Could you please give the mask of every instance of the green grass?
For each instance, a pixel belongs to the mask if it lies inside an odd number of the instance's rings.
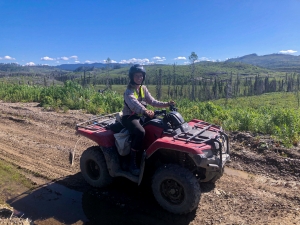
[[[9,164],[2,160],[0,160],[0,175],[1,179],[0,182],[0,186],[2,187],[6,185],[10,182],[15,182],[21,184],[25,187],[28,188],[32,188],[32,183],[22,175],[19,172],[17,168]]]
[[[241,97],[225,100],[227,99],[221,99],[213,101],[215,104],[230,108],[230,107],[234,107],[239,106],[243,108],[244,107],[250,107],[256,109],[263,107],[285,108],[288,109],[298,109],[299,107],[298,102],[297,93],[283,92],[276,92],[274,93],[267,93],[262,95]]]
[[[6,199],[9,198],[19,195],[21,193],[31,189],[35,187],[34,186],[30,180],[29,180],[21,174],[20,173],[16,167],[2,160],[0,160],[0,204],[5,204]]]

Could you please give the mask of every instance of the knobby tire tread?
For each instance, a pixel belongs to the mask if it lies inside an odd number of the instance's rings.
[[[152,190],[155,197],[157,201],[163,208],[172,213],[177,214],[186,214],[196,209],[198,205],[200,200],[201,192],[200,185],[196,177],[189,170],[178,165],[172,164],[167,164],[159,168],[155,173],[152,180]],[[160,191],[160,184],[166,179],[172,179],[179,183],[183,186],[184,190],[185,197],[183,201],[180,205],[174,205],[170,204],[167,200],[165,200]]]
[[[98,188],[107,186],[112,183],[113,179],[109,174],[105,158],[103,153],[100,147],[98,146],[93,146],[86,149],[81,156],[80,161],[80,166],[81,172],[86,181],[92,186],[94,187],[98,187]],[[88,175],[86,167],[85,162],[90,159],[95,161],[98,165],[100,168],[100,175],[99,179],[95,180],[93,179]]]

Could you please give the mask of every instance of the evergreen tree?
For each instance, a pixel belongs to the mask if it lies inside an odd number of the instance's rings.
[[[189,57],[189,59],[191,63],[191,76],[190,80],[192,83],[191,99],[191,100],[195,100],[195,63],[198,59],[198,55],[194,52],[193,51]]]

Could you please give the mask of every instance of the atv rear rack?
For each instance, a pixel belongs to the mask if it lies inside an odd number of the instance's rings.
[[[113,114],[109,114],[92,117],[90,120],[77,124],[76,125],[76,131],[78,128],[82,128],[92,130],[98,130],[100,126],[101,127],[105,127],[115,122],[116,116],[119,113],[111,113]]]

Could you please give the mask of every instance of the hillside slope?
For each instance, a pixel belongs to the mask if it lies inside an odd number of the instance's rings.
[[[225,62],[239,62],[258,66],[263,67],[270,69],[279,71],[292,72],[300,72],[300,56],[289,55],[285,54],[272,54],[259,56],[256,54],[251,54],[240,57],[229,59]]]

